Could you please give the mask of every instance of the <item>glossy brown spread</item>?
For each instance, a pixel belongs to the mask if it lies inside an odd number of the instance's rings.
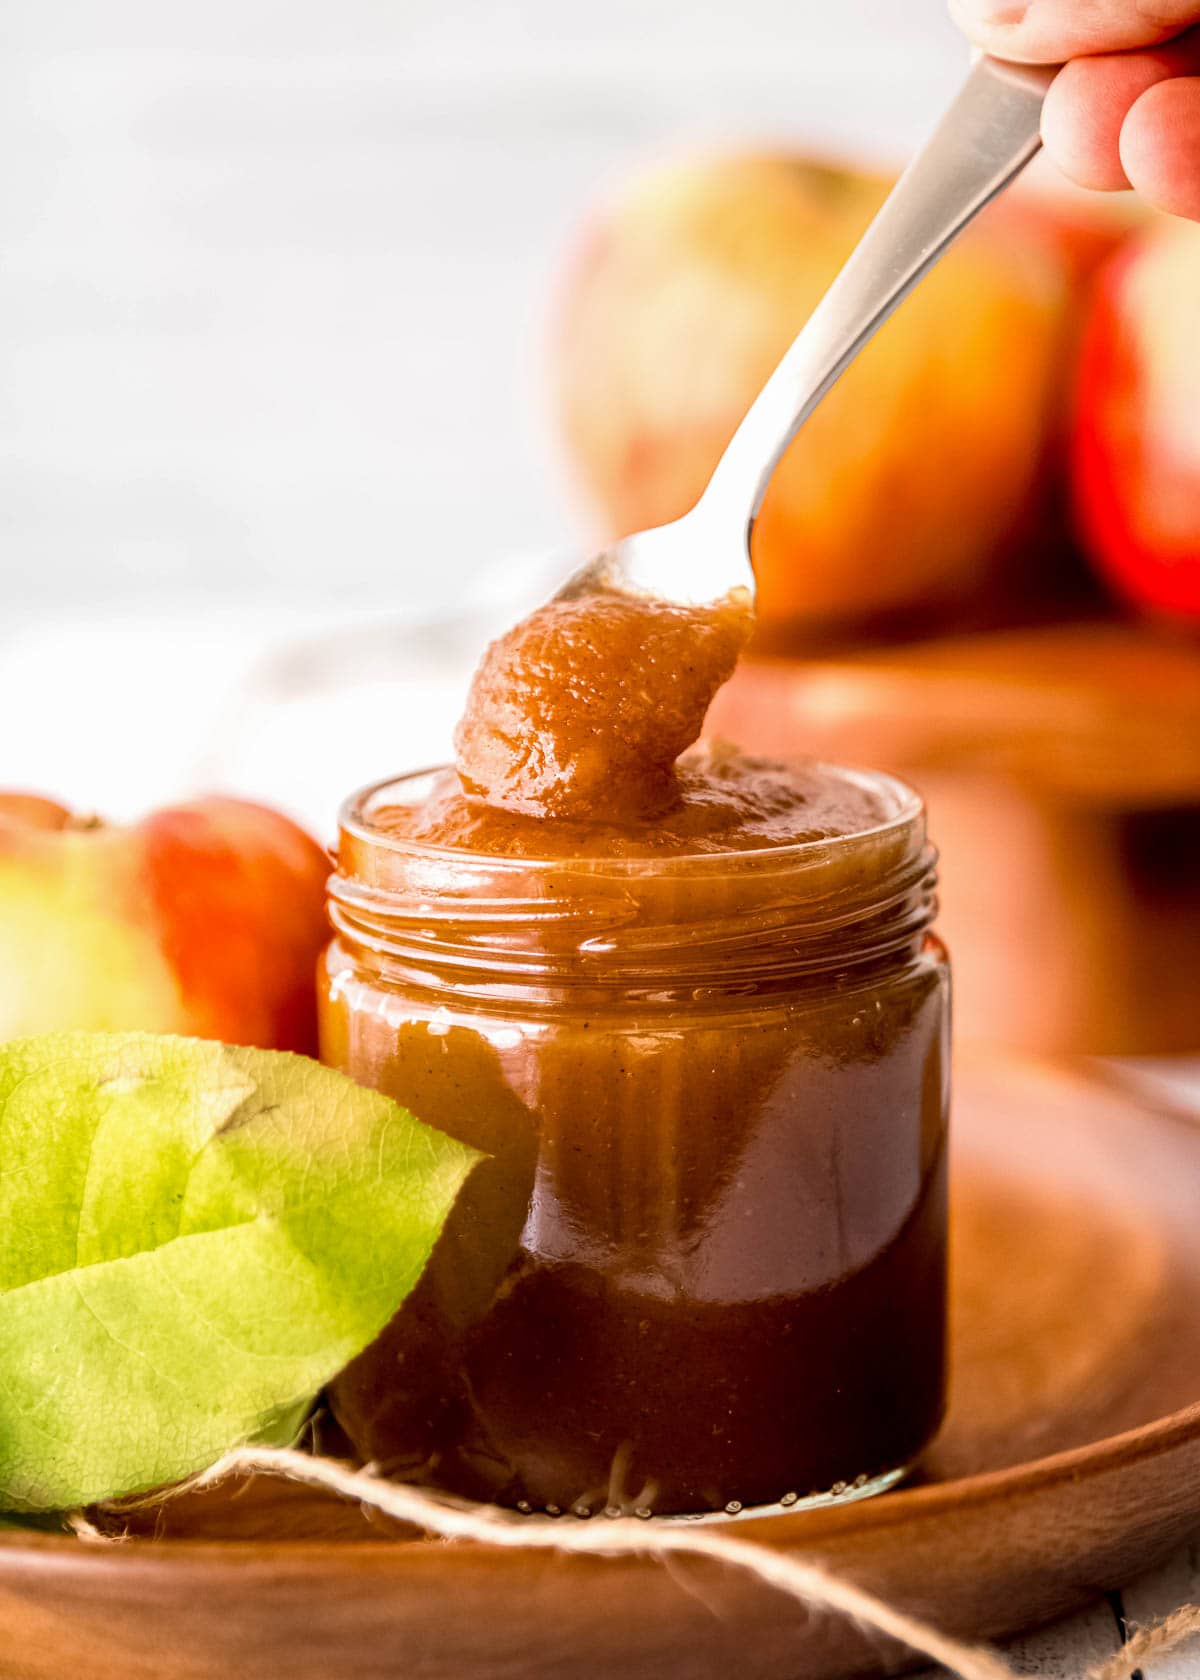
[[[589,817],[559,817],[552,821],[491,807],[467,795],[455,771],[441,772],[422,804],[393,806],[376,812],[375,821],[384,832],[420,843],[523,858],[586,858],[683,855],[747,851],[855,834],[877,827],[893,815],[892,805],[878,787],[853,777],[833,775],[827,767],[806,760],[787,764],[747,755],[723,743],[702,743],[690,749],[674,766],[671,803],[655,816],[616,816],[610,811]]]
[[[696,1512],[808,1495],[863,1482],[912,1461],[941,1416],[944,1330],[946,974],[942,949],[925,933],[931,889],[918,806],[894,782],[803,761],[787,765],[696,742],[711,695],[730,674],[751,623],[744,597],[692,609],[603,594],[546,605],[487,650],[458,733],[458,765],[416,790],[382,788],[344,832],[340,863],[347,918],[327,957],[322,1036],[324,1058],[484,1152],[415,1291],[384,1334],[333,1385],[332,1408],[358,1451],[390,1472],[527,1510]],[[846,838],[811,857],[801,843]]]
[[[731,674],[753,626],[752,606],[747,590],[737,590],[716,603],[688,606],[607,590],[549,601],[489,647],[476,674],[456,736],[457,768],[465,793],[495,809],[526,816],[587,822],[652,818],[676,802],[675,760],[699,737],[709,702]]]

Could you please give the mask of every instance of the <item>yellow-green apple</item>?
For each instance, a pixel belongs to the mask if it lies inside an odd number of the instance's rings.
[[[1080,357],[1071,456],[1073,499],[1083,543],[1099,568],[1123,595],[1145,609],[1200,622],[1200,225],[1173,220],[1161,224],[1116,257],[1102,273],[1084,333]]]
[[[1067,239],[1044,210],[1006,204],[988,212],[921,284],[801,431],[775,475],[754,535],[760,618],[768,628],[853,623],[981,592],[1029,518],[1043,483],[1048,440],[1057,428],[1073,284]],[[558,398],[569,451],[612,536],[668,521],[692,506],[746,408],[852,248],[888,188],[880,178],[788,157],[750,156],[671,167],[637,186],[590,232],[567,283],[554,363]]]
[[[315,963],[328,934],[323,906],[328,860],[322,849],[290,820],[266,808],[230,798],[207,798],[166,808],[127,828],[74,817],[63,806],[31,794],[0,793],[0,1040],[55,1029],[133,1029],[188,1033],[243,1044],[315,1053]]]

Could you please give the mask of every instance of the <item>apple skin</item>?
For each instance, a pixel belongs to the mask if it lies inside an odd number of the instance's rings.
[[[1071,345],[1069,321],[1081,240],[1056,228],[1048,212],[1004,203],[991,209],[916,289],[802,429],[775,473],[753,536],[760,623],[769,629],[853,624],[983,594],[1032,522],[1064,413],[1059,394]],[[612,537],[672,520],[692,507],[745,410],[849,253],[888,188],[886,180],[795,158],[750,155],[675,166],[643,180],[592,228],[568,277],[552,367],[569,456]]]
[[[1200,624],[1200,225],[1166,221],[1111,261],[1099,279],[1081,345],[1071,446],[1072,499],[1081,540],[1100,573],[1129,601],[1149,612]]]
[[[242,800],[214,797],[162,809],[128,828],[75,819],[63,806],[31,794],[0,794],[0,1039],[65,1029],[174,1031],[244,1045],[316,1053],[315,969],[328,935],[324,901],[330,860],[317,843],[283,815]]]

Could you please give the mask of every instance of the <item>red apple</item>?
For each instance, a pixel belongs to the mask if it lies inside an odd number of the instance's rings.
[[[162,810],[127,828],[73,818],[63,806],[29,794],[0,793],[0,1040],[55,1029],[139,1029],[182,1033],[315,1054],[315,964],[328,935],[323,892],[330,865],[323,850],[290,820],[266,808],[234,799],[208,798]]]
[[[775,474],[754,536],[760,619],[768,628],[850,623],[978,594],[1016,544],[1042,486],[1048,443],[1056,430],[1073,292],[1073,244],[1046,211],[1008,203],[987,214],[930,274],[807,423]],[[573,460],[610,536],[668,521],[693,505],[741,416],[852,248],[886,191],[884,180],[795,158],[750,156],[670,168],[638,185],[595,226],[568,282],[555,368],[565,434]]]
[[[1084,544],[1105,576],[1136,605],[1152,611],[1200,621],[1200,226],[1180,221],[1163,223],[1113,260],[1101,277],[1084,335],[1079,368],[1071,460],[1074,507]]]

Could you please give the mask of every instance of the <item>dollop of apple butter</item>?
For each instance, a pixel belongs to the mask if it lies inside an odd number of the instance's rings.
[[[456,735],[457,769],[465,794],[495,810],[537,819],[554,818],[589,823],[647,819],[668,811],[682,796],[675,761],[699,737],[707,709],[718,688],[729,678],[753,627],[750,592],[740,589],[711,604],[686,605],[605,589],[549,601],[489,646],[476,673]]]

